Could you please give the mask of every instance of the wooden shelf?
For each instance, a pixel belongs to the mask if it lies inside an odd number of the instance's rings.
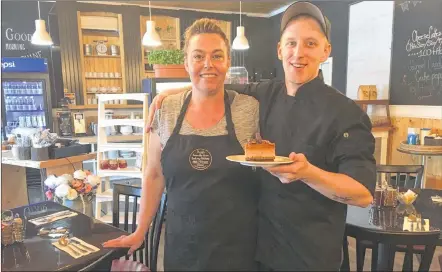
[[[389,100],[388,99],[385,99],[381,100],[354,100],[356,104],[371,105],[387,105],[389,104]]]
[[[372,132],[379,132],[390,131],[394,129],[394,127],[390,126],[373,126],[372,128]]]
[[[112,77],[114,78],[108,77],[109,78],[103,77],[84,77],[87,79],[92,79],[107,80],[120,80],[123,78],[121,77]]]
[[[85,92],[88,94],[121,94],[124,92],[104,92],[106,93],[100,92]]]
[[[121,56],[119,55],[115,56],[111,55],[84,55],[85,58],[121,58]]]
[[[140,104],[138,105],[134,105],[116,104],[106,104],[105,108],[118,109],[142,109],[143,107],[144,106]],[[69,105],[69,109],[74,110],[91,110],[98,109],[98,104],[94,104],[92,105]]]
[[[84,35],[101,36],[106,36],[119,37],[119,32],[113,30],[89,29],[82,28],[82,34]]]

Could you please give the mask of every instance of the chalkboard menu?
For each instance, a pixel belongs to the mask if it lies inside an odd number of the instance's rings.
[[[395,1],[391,68],[390,91],[390,103],[394,105],[442,105],[442,1]]]

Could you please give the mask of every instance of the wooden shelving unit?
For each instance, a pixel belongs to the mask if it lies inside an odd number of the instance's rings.
[[[83,89],[82,91],[85,105],[97,108],[98,104],[93,103],[98,102],[97,93],[91,92],[91,88],[96,88],[105,87],[111,95],[111,88],[119,88],[119,93],[126,93],[125,62],[124,49],[122,19],[122,15],[118,14],[103,12],[82,12],[78,11],[77,13],[79,36],[81,67],[81,75],[83,83]],[[104,43],[108,50],[102,55],[97,52],[97,44]],[[92,46],[91,55],[86,55],[85,48],[86,43]],[[117,55],[112,55],[111,46],[117,46]],[[90,73],[96,73],[100,75],[90,75]],[[116,77],[115,73],[119,74]],[[108,75],[112,73],[113,76]]]

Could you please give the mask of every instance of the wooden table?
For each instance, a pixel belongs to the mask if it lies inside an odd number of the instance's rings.
[[[391,250],[390,245],[383,243],[391,237],[403,234],[413,235],[413,232],[403,230],[404,215],[400,213],[401,207],[395,208],[387,208],[377,209],[371,206],[366,208],[362,208],[354,206],[348,206],[346,225],[346,236],[355,237],[367,236],[367,232],[371,236],[376,236],[379,242],[378,253],[378,269],[382,270],[388,266],[389,260],[387,260]],[[437,242],[437,246],[442,246],[442,204],[432,203],[431,196],[437,195],[442,196],[442,190],[420,189],[414,189],[412,190],[420,194],[413,205],[417,212],[421,214],[422,219],[429,219],[429,232],[433,232],[439,233],[439,238]]]
[[[82,163],[84,161],[96,158],[96,153],[85,154],[81,155],[58,159],[43,161],[19,160],[13,159],[11,151],[2,151],[2,209],[8,209],[29,204],[26,179],[26,167],[38,169],[40,170],[41,182],[41,191],[43,199],[45,199],[44,182],[49,175],[55,175],[70,174],[79,169],[83,168]]]
[[[26,221],[26,235],[23,243],[16,243],[2,248],[2,271],[76,271],[92,263],[98,259],[106,255],[106,261],[119,258],[125,255],[128,249],[114,249],[104,248],[100,245],[107,240],[116,238],[127,233],[117,228],[80,213],[76,216],[60,220],[37,227],[31,223]],[[38,231],[41,227],[50,228],[64,227],[69,229],[72,237],[76,237],[100,249],[100,251],[75,259],[65,252],[57,249],[52,243],[57,241],[57,239],[45,238],[37,235]],[[46,205],[47,209],[45,213],[31,216],[30,219],[56,212],[70,209],[57,203],[48,201],[28,206],[19,207],[11,210],[15,213],[18,213],[23,220],[24,216],[24,209],[27,207],[34,207]],[[107,271],[110,271],[110,267]]]

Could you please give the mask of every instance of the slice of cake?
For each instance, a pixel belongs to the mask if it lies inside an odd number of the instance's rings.
[[[250,140],[249,142],[245,144],[245,159],[248,161],[273,161],[275,158],[275,144],[270,142],[266,140]]]

